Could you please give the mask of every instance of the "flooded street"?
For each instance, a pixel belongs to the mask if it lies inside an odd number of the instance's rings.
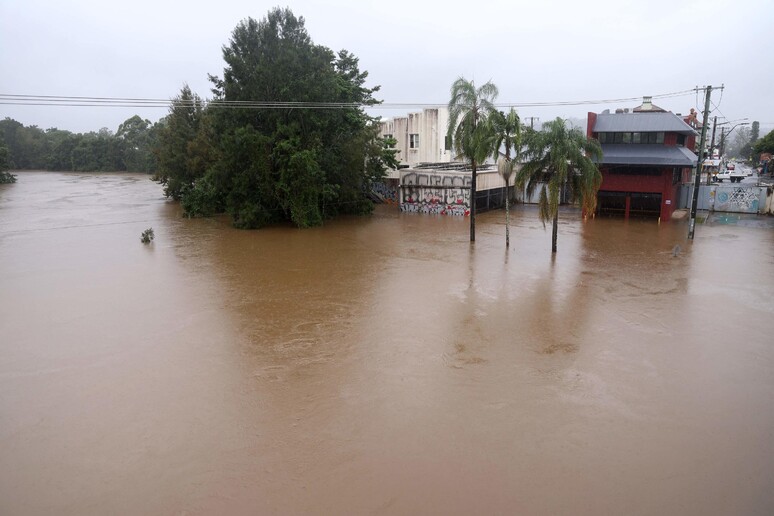
[[[504,212],[479,215],[475,247],[468,243],[468,219],[399,213],[396,207],[380,206],[372,217],[341,218],[307,231],[284,226],[246,232],[231,228],[227,219],[186,219],[147,176],[21,172],[15,185],[0,185],[0,514],[774,514],[774,229],[722,224],[698,225],[695,243],[686,244],[687,225],[603,219],[583,223],[573,211],[560,220],[557,256],[552,261],[550,225],[545,231],[533,208],[517,207],[512,215],[511,251],[504,250]],[[157,239],[149,247],[140,243],[140,233],[152,226]]]

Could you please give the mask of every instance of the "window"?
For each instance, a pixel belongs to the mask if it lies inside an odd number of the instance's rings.
[[[409,148],[412,149],[418,149],[419,147],[419,134],[415,133],[409,135]]]
[[[448,151],[452,149],[452,140],[451,136],[447,135],[445,137],[445,150]]]
[[[682,134],[678,134],[676,140],[676,145],[681,146],[685,146],[686,136],[687,135]]]
[[[393,138],[393,135],[391,134],[384,134],[383,137],[383,139],[388,139]]]
[[[656,134],[656,143],[658,144],[662,144],[664,143],[664,139],[665,133],[663,132],[659,132],[657,133]]]
[[[636,132],[632,134],[632,143],[635,144],[639,144],[641,143],[641,139],[642,133]]]
[[[681,173],[681,169],[677,167],[673,167],[673,179],[672,183],[675,184],[679,183],[681,179],[682,174]]]
[[[625,132],[624,134],[623,132],[622,143],[627,144],[631,143],[632,141],[632,134],[628,132]]]

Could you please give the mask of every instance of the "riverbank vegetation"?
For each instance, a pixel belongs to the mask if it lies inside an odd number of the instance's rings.
[[[237,228],[255,228],[288,220],[299,227],[318,226],[327,218],[338,214],[371,212],[373,205],[363,194],[371,183],[382,178],[387,166],[396,166],[395,153],[379,135],[376,120],[366,114],[361,107],[379,103],[373,96],[379,87],[365,87],[367,72],[360,71],[357,58],[346,50],[337,52],[313,42],[306,30],[303,17],[297,17],[288,9],[275,8],[261,22],[248,17],[237,26],[222,53],[226,63],[222,77],[210,76],[215,98],[205,102],[185,86],[174,100],[165,124],[159,131],[157,179],[164,185],[166,196],[181,200],[185,213],[190,216],[205,216],[226,211]],[[259,98],[261,106],[234,103],[253,103]]]
[[[163,125],[163,120],[154,124],[135,115],[121,124],[115,134],[109,128],[102,128],[98,132],[78,133],[52,128],[44,130],[36,126],[26,126],[10,118],[0,119],[0,139],[4,140],[8,149],[8,168],[12,170],[46,170],[92,172],[104,172],[123,171],[153,173],[157,167],[153,150],[155,146],[159,127]]]
[[[8,172],[6,171],[9,169],[8,160],[8,150],[1,139],[0,141],[0,184],[7,183],[12,183],[16,181],[16,177]]]

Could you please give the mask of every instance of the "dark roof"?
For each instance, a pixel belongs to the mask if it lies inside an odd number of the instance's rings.
[[[597,115],[597,119],[593,129],[594,133],[605,132],[672,132],[689,135],[697,135],[696,131],[687,124],[679,117],[669,112],[648,112],[646,113],[629,113],[601,114]]]
[[[651,165],[670,166],[691,167],[697,164],[697,156],[685,147],[654,144],[602,144],[603,158],[600,164],[630,165]]]

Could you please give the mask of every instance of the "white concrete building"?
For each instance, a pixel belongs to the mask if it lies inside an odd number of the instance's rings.
[[[390,120],[382,120],[380,136],[385,137],[389,136],[397,140],[398,158],[402,164],[412,167],[421,163],[435,163],[450,162],[454,159],[450,141],[446,138],[449,116],[447,108],[426,108],[421,112],[411,113],[403,117],[395,117]]]

